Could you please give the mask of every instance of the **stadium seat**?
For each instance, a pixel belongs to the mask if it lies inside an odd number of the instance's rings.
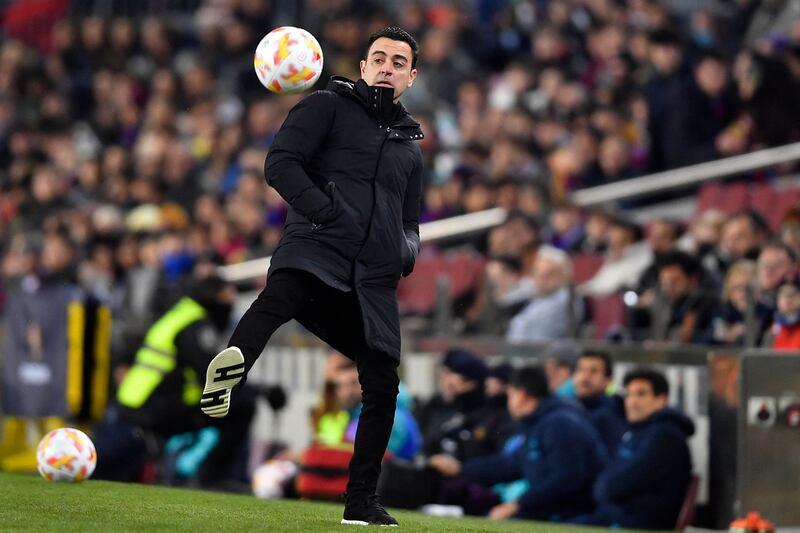
[[[477,253],[459,251],[444,256],[437,254],[421,255],[417,260],[414,271],[409,277],[401,279],[398,288],[398,300],[401,314],[409,314],[426,315],[431,313],[436,305],[437,287],[437,280],[442,276],[446,276],[450,282],[450,297],[455,298],[462,295],[475,286],[479,279],[484,267],[485,259]]]
[[[609,332],[616,328],[623,326],[625,315],[625,305],[623,299],[623,295],[619,293],[597,297],[588,297],[587,302],[590,315],[592,320],[593,330],[592,338],[598,340],[604,339]]]
[[[779,224],[782,213],[775,207],[779,205],[780,199],[780,193],[768,184],[762,183],[754,186],[750,193],[750,206],[756,211],[766,218],[772,230],[776,230]]]
[[[696,216],[712,208],[719,208],[724,192],[722,185],[719,183],[709,183],[702,186],[698,194],[698,198],[696,208]]]
[[[742,182],[723,185],[723,194],[720,203],[717,207],[725,213],[730,214],[748,207],[749,201],[749,193],[747,184]]]
[[[572,257],[573,267],[573,282],[575,285],[579,285],[587,281],[593,277],[602,265],[603,259],[601,256],[588,254],[577,254]]]
[[[699,478],[697,475],[693,475],[687,488],[686,494],[677,519],[675,527],[675,531],[681,531],[690,526],[693,520],[695,511],[697,493],[699,485]]]

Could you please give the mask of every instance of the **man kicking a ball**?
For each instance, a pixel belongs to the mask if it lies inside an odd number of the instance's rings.
[[[417,76],[416,65],[419,47],[413,37],[400,28],[388,27],[371,34],[360,68],[361,78],[356,82],[334,76],[324,91],[313,92],[292,109],[275,138],[265,162],[266,181],[277,190],[290,206],[282,238],[271,260],[266,287],[241,319],[227,347],[209,363],[200,409],[211,417],[224,417],[229,410],[231,390],[244,378],[278,327],[293,318],[357,364],[363,404],[351,459],[342,524],[397,525],[397,521],[382,508],[375,492],[393,421],[399,380],[400,334],[396,288],[400,277],[411,273],[420,246],[418,226],[421,195],[422,157],[416,142],[424,137],[418,125],[398,101]]]

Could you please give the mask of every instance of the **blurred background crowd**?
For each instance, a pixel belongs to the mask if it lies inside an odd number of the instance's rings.
[[[725,321],[744,309],[736,291],[722,291],[728,267],[737,259],[754,259],[779,224],[764,224],[750,215],[734,218],[714,212],[690,225],[688,220],[669,220],[638,227],[608,210],[583,211],[568,203],[572,191],[797,140],[800,130],[800,23],[789,2],[735,1],[691,4],[640,0],[561,0],[526,2],[414,2],[221,0],[149,3],[51,0],[36,2],[6,2],[0,62],[0,243],[3,287],[67,276],[120,314],[154,314],[166,300],[154,296],[195,272],[271,253],[280,237],[286,207],[274,190],[264,186],[263,161],[275,133],[298,96],[277,97],[262,89],[252,71],[252,49],[270,28],[289,23],[307,28],[322,41],[326,67],[318,87],[332,74],[356,77],[365,37],[376,28],[397,22],[421,42],[420,78],[404,102],[424,128],[425,186],[423,222],[498,206],[517,214],[505,227],[469,244],[487,261],[454,309],[470,329],[499,331],[513,339],[538,338],[539,333],[525,334],[535,310],[527,309],[509,329],[508,321],[480,326],[480,280],[492,278],[503,318],[511,319],[536,293],[558,293],[552,298],[571,308],[571,323],[591,322],[591,313],[556,290],[576,282],[567,257],[549,252],[536,259],[538,245],[545,242],[569,253],[605,256],[609,267],[585,286],[587,295],[638,290],[636,307],[647,307],[656,293],[671,292],[653,260],[680,244],[697,261],[670,259],[693,287],[706,289],[708,275],[719,289],[696,310],[721,304]],[[685,326],[680,341],[729,341],[741,336],[708,329],[710,315]],[[649,319],[636,312],[626,325],[643,330]],[[754,269],[741,263],[737,280],[747,283]],[[758,276],[763,289],[773,294],[778,276],[766,280]],[[551,338],[568,331],[563,323],[541,334]],[[788,231],[786,254],[795,254],[795,232]],[[682,300],[692,290],[683,288],[667,298]],[[744,226],[735,245],[727,235]],[[776,173],[760,173],[762,182]]]

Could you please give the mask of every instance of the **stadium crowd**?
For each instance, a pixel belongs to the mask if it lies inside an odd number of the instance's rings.
[[[251,67],[252,49],[267,29],[288,22],[310,29],[323,43],[326,65],[320,87],[330,73],[355,77],[364,36],[378,26],[396,22],[418,37],[423,48],[419,81],[405,103],[423,125],[426,168],[423,222],[499,205],[519,214],[515,227],[527,226],[521,235],[503,236],[500,229],[478,247],[490,260],[486,273],[495,278],[508,314],[537,291],[553,291],[539,311],[527,308],[507,331],[511,339],[522,339],[539,312],[568,305],[563,287],[571,281],[567,260],[551,251],[534,261],[534,244],[548,242],[571,253],[606,254],[606,267],[585,287],[587,295],[614,292],[646,270],[643,289],[653,288],[658,274],[651,257],[662,254],[638,239],[639,229],[627,231],[604,212],[582,213],[567,203],[569,191],[798,139],[800,93],[796,88],[800,62],[800,24],[787,13],[767,11],[756,2],[731,3],[726,10],[702,9],[686,12],[662,2],[597,0],[592,2],[399,2],[388,5],[350,0],[310,2],[297,14],[280,2],[234,0],[187,3],[186,13],[153,17],[140,3],[120,3],[120,17],[93,2],[52,2],[63,9],[44,33],[18,15],[5,26],[0,61],[0,229],[3,293],[27,277],[52,276],[44,251],[55,247],[68,277],[109,305],[117,316],[159,311],[148,307],[169,300],[152,296],[196,271],[207,272],[215,265],[270,254],[280,235],[286,207],[274,190],[264,186],[263,161],[273,135],[298,96],[275,97],[259,86]],[[713,228],[730,222],[715,220],[703,225],[698,258],[712,262],[710,274],[721,284],[731,259],[754,255],[767,238],[760,226],[746,250],[729,250]],[[657,224],[654,239],[674,239],[683,227]],[[707,336],[702,319],[681,340],[700,340]],[[532,337],[561,335],[566,329],[554,324]],[[695,268],[682,260],[676,269],[697,280]],[[466,312],[468,324],[481,313],[477,303]],[[641,294],[640,307],[652,299]],[[24,14],[24,2],[13,7]]]

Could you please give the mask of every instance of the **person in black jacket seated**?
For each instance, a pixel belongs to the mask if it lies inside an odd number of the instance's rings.
[[[694,425],[686,416],[667,406],[669,386],[663,374],[651,369],[635,369],[624,377],[626,392],[625,405],[629,426],[610,465],[599,475],[594,487],[595,509],[592,514],[576,518],[575,523],[642,529],[670,529],[674,527],[692,475],[692,465],[687,439],[694,431]]]
[[[607,390],[611,381],[613,369],[610,356],[604,352],[594,351],[586,351],[578,359],[573,376],[576,397],[587,410],[591,420],[606,446],[609,456],[613,455],[627,424],[625,417],[623,399],[616,395],[608,395]]]
[[[493,453],[500,450],[509,435],[504,395],[500,394],[497,399],[492,400],[486,396],[485,384],[490,371],[480,356],[464,350],[454,349],[446,353],[440,369],[440,394],[453,397],[449,402],[443,402],[438,394],[420,411],[423,436],[423,453],[428,456],[445,453],[460,461]]]
[[[545,373],[540,366],[517,369],[511,379],[508,394],[508,410],[519,425],[517,433],[508,440],[503,451],[490,456],[472,459],[463,464],[447,455],[438,455],[429,459],[429,464],[444,475],[455,477],[487,487],[524,479],[527,483],[517,496],[503,501],[498,496],[488,514],[490,519],[524,518],[541,520],[560,521],[587,511],[592,506],[591,491],[595,479],[607,461],[605,449],[599,436],[580,407],[550,394]],[[443,502],[454,504],[455,500]]]

